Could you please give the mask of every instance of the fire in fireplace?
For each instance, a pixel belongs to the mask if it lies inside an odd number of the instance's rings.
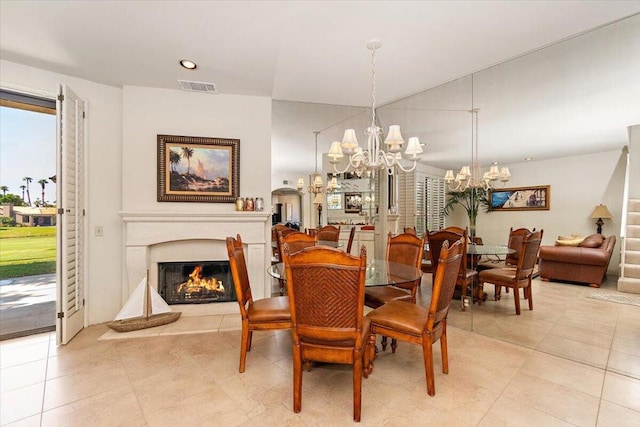
[[[228,261],[208,261],[204,262],[166,262],[158,264],[159,293],[168,304],[197,304],[217,302],[236,301],[237,299]]]

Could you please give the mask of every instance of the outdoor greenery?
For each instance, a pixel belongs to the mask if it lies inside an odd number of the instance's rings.
[[[24,204],[23,200],[20,196],[13,194],[8,194],[0,196],[0,204],[12,204],[15,206],[23,206]]]
[[[0,227],[0,253],[0,278],[18,277],[41,274],[56,273],[56,226],[52,227]]]

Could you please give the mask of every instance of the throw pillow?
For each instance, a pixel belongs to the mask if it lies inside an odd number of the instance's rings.
[[[556,240],[556,246],[580,246],[580,244],[584,239],[584,237],[575,237],[572,239],[560,239]]]
[[[597,248],[601,246],[605,239],[603,235],[595,233],[587,237],[581,242],[579,246],[581,247],[592,248]]]

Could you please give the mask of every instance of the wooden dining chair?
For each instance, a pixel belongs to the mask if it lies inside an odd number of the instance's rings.
[[[478,265],[481,270],[492,268],[501,268],[510,267],[515,268],[517,265],[521,250],[524,236],[528,235],[535,231],[535,226],[531,231],[526,228],[519,228],[515,230],[511,227],[509,232],[508,241],[508,248],[514,250],[514,252],[506,255],[504,260],[490,260],[479,263]],[[508,287],[506,287],[504,292],[508,293]],[[525,300],[527,298],[526,293],[523,292]]]
[[[278,232],[284,230],[290,230],[289,228],[281,224],[277,224],[271,227],[272,256],[272,263],[281,262],[278,245],[277,246],[278,236]]]
[[[239,305],[242,322],[242,333],[239,372],[244,373],[247,352],[251,350],[252,335],[254,330],[275,330],[291,328],[291,316],[288,297],[282,296],[253,300],[241,237],[237,234],[237,238],[226,237],[226,246],[237,299]]]
[[[531,230],[524,228],[519,228],[514,230],[512,226],[509,231],[508,240],[508,248],[514,250],[514,252],[506,255],[504,260],[491,260],[482,262],[478,265],[483,269],[492,268],[516,267],[520,254],[522,241],[525,235],[531,234],[535,229]]]
[[[287,288],[290,302],[293,331],[293,408],[296,413],[301,412],[301,403],[303,362],[315,361],[353,365],[353,421],[361,421],[361,396],[362,376],[367,374],[364,368],[370,366],[368,346],[370,338],[369,323],[364,317],[364,295],[366,272],[366,249],[362,248],[359,256],[352,256],[341,250],[324,246],[310,247],[296,253],[291,253],[285,243],[284,258]]]
[[[280,243],[281,237],[290,234],[295,233],[299,233],[299,231],[285,226],[281,226],[276,229],[276,244],[279,263],[283,260],[283,254],[282,256],[283,249]],[[284,280],[280,279],[278,283],[279,292],[281,296],[284,295],[286,289],[286,285]]]
[[[328,225],[321,227],[318,231],[318,240],[323,241],[333,241],[338,242],[340,233],[340,226],[337,227],[332,225]]]
[[[520,288],[524,289],[525,295],[528,300],[529,310],[533,310],[533,305],[531,287],[531,281],[535,266],[537,262],[539,249],[543,234],[543,230],[524,235],[521,246],[520,254],[516,268],[510,267],[489,269],[480,272],[479,279],[479,286],[481,290],[485,283],[491,283],[495,285],[495,301],[500,300],[500,290],[502,286],[514,289],[514,297],[516,316],[521,314],[519,291]]]
[[[392,337],[393,339],[415,344],[422,345],[427,387],[427,391],[430,396],[435,395],[435,378],[432,346],[439,338],[441,347],[442,361],[442,372],[448,375],[448,348],[446,328],[448,311],[452,300],[458,274],[463,258],[463,242],[462,237],[450,246],[448,241],[444,242],[439,253],[439,262],[434,274],[433,291],[429,308],[424,307],[404,301],[392,301],[370,312],[367,316],[371,323],[370,328],[372,337],[369,341],[375,343],[376,334]],[[369,350],[373,353],[369,357],[370,366],[366,369],[369,373],[373,370],[374,350]]]
[[[426,240],[429,246],[429,250],[431,257],[432,270],[435,271],[437,268],[440,250],[446,240],[450,245],[461,238],[463,238],[463,258],[467,261],[468,240],[467,229],[460,229],[463,233],[459,233],[452,227],[438,231],[428,232]],[[474,282],[477,278],[477,271],[468,267],[466,261],[461,264],[457,282],[457,286],[461,287],[462,305],[462,311],[466,310],[464,302],[467,295],[467,290],[469,286],[473,287]]]
[[[345,252],[349,254],[351,253],[351,249],[353,244],[353,242],[355,235],[356,227],[354,226],[352,226],[347,243],[346,249]]]
[[[280,247],[284,249],[285,242],[288,245],[290,253],[298,252],[304,248],[312,246],[316,246],[318,242],[317,236],[312,236],[302,232],[293,232],[295,233],[290,233],[280,236]]]
[[[316,228],[305,228],[305,233],[311,236],[316,236],[318,232],[318,229]]]
[[[410,233],[416,235],[417,235],[416,227],[410,226],[412,227],[404,227],[403,232],[406,233]]]
[[[386,260],[391,262],[408,265],[421,269],[423,253],[425,244],[425,234],[421,238],[412,233],[405,233],[394,236],[390,232],[387,239]],[[376,308],[393,300],[402,300],[416,304],[416,294],[421,282],[421,277],[414,281],[400,284],[384,286],[368,287],[365,291],[365,305],[372,308]],[[387,338],[383,336],[382,343],[382,349],[386,351],[387,343]],[[395,350],[397,343],[393,339],[391,346]]]
[[[390,233],[387,240],[386,257],[386,261],[413,266],[419,269],[421,268],[423,254],[425,242],[425,234],[421,238],[411,233],[405,233],[394,236]],[[416,292],[420,284],[421,278],[413,282],[394,285],[369,287],[365,291],[365,304],[369,307],[376,308],[392,300],[404,300],[412,303],[416,303]]]

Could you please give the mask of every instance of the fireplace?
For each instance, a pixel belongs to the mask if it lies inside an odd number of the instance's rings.
[[[168,304],[201,304],[233,301],[237,300],[232,277],[228,261],[202,261],[198,262],[164,262],[158,263],[158,292]]]
[[[227,236],[241,234],[253,298],[258,299],[271,295],[273,285],[266,272],[270,259],[271,252],[267,222],[270,217],[269,212],[230,212],[226,213],[162,212],[147,212],[127,211],[121,213],[125,225],[124,232],[124,272],[122,294],[124,304],[142,278],[148,273],[150,285],[159,291],[159,269],[158,264],[176,262],[200,264],[208,260],[228,260],[225,240]],[[196,304],[186,301],[182,304],[174,303],[174,310],[183,312],[182,317],[203,316],[238,313],[238,306],[236,301],[223,302],[219,300],[210,304]],[[233,289],[232,279],[219,278],[226,289]]]

